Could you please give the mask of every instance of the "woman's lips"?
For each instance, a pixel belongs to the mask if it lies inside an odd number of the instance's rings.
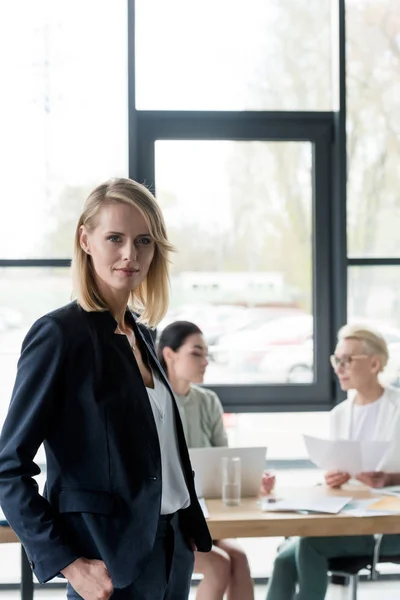
[[[129,277],[139,272],[139,270],[137,269],[115,269],[120,273],[121,273],[126,276]]]

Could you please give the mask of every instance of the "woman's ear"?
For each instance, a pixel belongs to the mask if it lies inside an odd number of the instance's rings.
[[[372,359],[371,364],[371,368],[372,366],[373,373],[378,374],[383,370],[382,367],[379,357],[375,356]]]
[[[81,248],[88,254],[90,254],[90,249],[87,230],[86,229],[84,225],[81,225],[79,231],[79,240]]]
[[[167,365],[171,364],[173,360],[175,353],[170,347],[167,346],[163,348],[162,353],[164,359]]]

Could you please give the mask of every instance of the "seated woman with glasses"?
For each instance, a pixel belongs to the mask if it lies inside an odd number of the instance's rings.
[[[377,332],[362,325],[347,325],[339,330],[337,346],[331,362],[343,390],[352,391],[348,398],[333,409],[330,414],[330,430],[332,439],[369,440],[391,441],[391,445],[377,472],[359,473],[356,479],[368,486],[376,488],[400,484],[400,391],[383,386],[378,377],[387,364],[389,358],[387,345],[383,337]],[[328,560],[336,557],[373,555],[374,538],[371,534],[362,536],[294,538],[287,540],[281,548],[276,558],[267,594],[267,600],[324,600],[328,582]],[[384,535],[381,547],[381,555],[400,555],[400,535]],[[350,480],[350,473],[333,471],[325,474],[326,485],[336,489]]]
[[[217,395],[209,389],[195,385],[203,383],[205,371],[208,363],[207,356],[208,349],[201,330],[195,324],[185,321],[176,321],[165,328],[160,337],[157,349],[159,360],[167,375],[175,395],[180,412],[187,444],[189,448],[200,447],[227,446],[228,442],[223,423],[223,408]],[[194,572],[204,576],[197,589],[196,600],[222,600],[226,592],[228,600],[254,600],[253,584],[246,555],[234,539],[214,541],[211,552],[204,554],[195,552]],[[268,493],[273,488],[274,478],[265,473],[262,483],[264,493]]]

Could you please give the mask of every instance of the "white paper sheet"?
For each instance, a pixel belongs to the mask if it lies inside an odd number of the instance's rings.
[[[346,472],[353,476],[363,472],[375,471],[379,466],[390,445],[389,442],[376,441],[364,442],[349,440],[330,440],[318,438],[312,436],[304,435],[304,439],[310,460],[316,464],[319,468],[329,471],[334,470]]]
[[[385,495],[400,497],[400,488],[399,484],[394,486],[388,486],[381,488],[370,488],[371,493],[376,494],[380,496]]]
[[[351,502],[345,506],[341,513],[351,516],[360,517],[387,516],[388,512],[387,511],[369,510],[368,507],[377,500],[372,498],[364,499],[355,499],[353,498]]]
[[[208,508],[205,500],[204,497],[199,497],[198,500],[204,516],[207,519],[209,516]]]
[[[291,512],[320,513],[337,514],[353,499],[350,497],[346,497],[334,496],[336,497],[308,494],[310,495],[301,495],[295,498],[265,498],[262,502],[262,507],[264,511],[273,512]]]

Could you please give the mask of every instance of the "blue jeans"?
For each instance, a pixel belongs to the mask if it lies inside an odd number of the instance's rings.
[[[372,557],[374,546],[374,538],[371,534],[364,536],[318,537],[292,538],[287,540],[281,548],[276,558],[268,588],[266,600],[324,600],[328,584],[328,562],[330,558],[350,556],[349,557],[368,555]],[[400,554],[400,535],[385,535],[382,541],[381,554],[387,556]]]

